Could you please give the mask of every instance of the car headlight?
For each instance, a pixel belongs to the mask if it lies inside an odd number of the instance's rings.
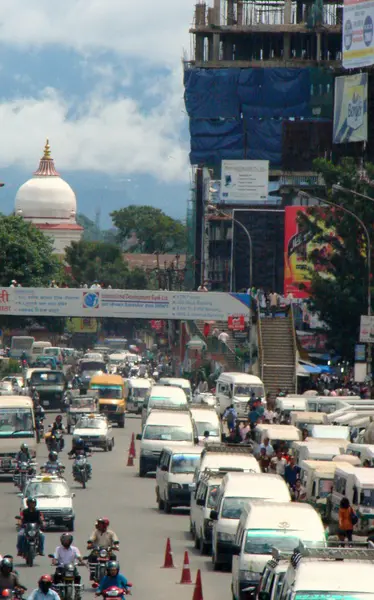
[[[217,539],[221,541],[234,542],[235,538],[235,534],[228,533],[222,532],[218,532],[217,535]]]
[[[181,489],[181,485],[177,483],[169,483],[168,485],[170,489]]]
[[[141,456],[153,456],[153,454],[152,450],[141,450]]]
[[[258,572],[246,570],[240,570],[239,573],[239,578],[240,580],[258,582],[261,578],[261,574]]]

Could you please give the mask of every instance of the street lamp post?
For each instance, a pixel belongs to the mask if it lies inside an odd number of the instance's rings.
[[[367,247],[367,308],[368,316],[371,317],[371,240],[369,232],[363,221],[353,212],[345,207],[331,201],[314,196],[302,191],[298,195],[316,200],[320,202],[334,207],[339,209],[353,217],[360,225],[364,232],[366,237]],[[371,365],[372,361],[371,352],[371,347],[369,342],[369,348],[367,364],[368,374],[371,380]],[[348,192],[352,191],[340,186],[334,185],[333,190]],[[369,200],[374,201],[374,200],[357,192],[353,192],[352,193]]]

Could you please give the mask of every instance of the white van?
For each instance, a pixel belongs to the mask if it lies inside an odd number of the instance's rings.
[[[260,424],[255,427],[253,437],[254,441],[253,445],[255,454],[258,455],[260,452],[260,448],[265,439],[269,439],[272,447],[274,448],[274,444],[277,445],[282,442],[284,447],[289,448],[294,441],[299,441],[301,437],[301,433],[299,429],[291,425],[265,424]]]
[[[361,464],[363,465],[365,461],[369,461],[371,467],[374,467],[374,445],[367,444],[349,443],[345,452],[350,455],[357,456],[360,460]]]
[[[181,447],[177,445],[171,445],[163,448],[160,457],[156,472],[156,498],[159,510],[163,510],[167,513],[170,513],[172,508],[180,506],[186,507],[190,507],[190,492],[189,485],[192,481],[194,472],[203,448],[195,445]]]
[[[220,487],[216,509],[211,511],[210,517],[214,522],[212,540],[212,560],[215,571],[225,564],[231,566],[232,558],[232,548],[235,538],[236,532],[242,509],[247,505],[250,500],[259,499],[265,501],[285,503],[291,501],[289,489],[283,478],[277,475],[242,473],[227,473],[223,479]]]
[[[312,427],[315,425],[327,425],[328,421],[327,414],[322,412],[312,412],[306,411],[302,412],[291,412],[291,424],[301,430],[307,429],[309,436],[311,433]]]
[[[141,425],[143,427],[152,408],[159,407],[167,408],[168,407],[180,407],[186,410],[189,408],[185,394],[181,388],[176,387],[155,385],[151,389],[150,393],[144,399],[142,410]]]
[[[15,457],[19,451],[21,443],[26,443],[30,449],[31,456],[35,457],[37,444],[36,440],[35,423],[32,398],[23,396],[11,395],[5,396],[0,396],[0,475],[8,475],[15,472],[17,464]]]
[[[285,397],[277,397],[275,403],[275,411],[280,421],[285,421],[290,422],[292,412],[303,412],[307,410],[307,401],[305,397],[300,396],[298,397],[287,396]]]
[[[191,405],[190,410],[198,432],[199,441],[204,440],[204,434],[207,430],[209,433],[209,442],[221,442],[222,433],[221,426],[221,421],[218,416],[216,410],[200,404],[201,405]]]
[[[139,472],[139,476],[143,477],[150,472],[156,472],[157,466],[162,449],[168,443],[177,443],[182,448],[198,442],[197,433],[189,411],[179,407],[172,408],[166,409],[152,409],[149,414],[142,434],[137,434],[137,439],[141,439],[140,449]]]
[[[318,439],[327,439],[350,440],[350,431],[349,427],[345,426],[323,425],[313,425],[311,432],[311,437]]]
[[[170,386],[177,387],[181,388],[184,392],[186,396],[188,402],[192,402],[192,393],[191,384],[188,379],[180,378],[167,377],[163,377],[158,380],[158,385],[165,386]]]
[[[196,500],[190,508],[190,530],[194,532],[195,548],[200,550],[201,555],[207,554],[212,545],[212,536],[213,522],[210,516],[211,510],[216,508],[219,490],[222,480],[226,473],[224,471],[220,472],[205,470],[199,482],[198,490],[196,494]]]
[[[44,354],[45,347],[46,348],[51,348],[52,346],[51,342],[45,341],[35,341],[32,346],[30,363],[33,364],[36,362],[37,358]]]
[[[302,461],[305,460],[332,461],[336,456],[344,453],[345,449],[344,445],[338,440],[317,440],[313,439],[303,442],[297,442],[293,444],[292,451],[294,457],[297,464],[301,465]]]
[[[130,378],[124,381],[125,386],[126,406],[127,411],[131,413],[139,414],[142,412],[143,404],[147,396],[150,392],[152,385],[149,379],[140,377],[138,378]]]
[[[293,551],[301,541],[306,543],[319,544],[325,543],[325,531],[320,516],[310,505],[302,503],[279,503],[255,501],[251,501],[242,511],[233,547],[232,586],[233,597],[238,600],[244,598],[243,591],[247,591],[245,598],[249,595],[254,598],[263,570],[272,553],[273,546],[280,551]]]
[[[370,531],[374,529],[374,470],[370,468],[358,467],[346,464],[342,465],[338,464],[335,473],[334,483],[332,495],[332,510],[331,517],[332,521],[338,523],[339,519],[339,508],[342,498],[346,497],[359,518],[358,522],[354,527],[355,533],[366,535]]]
[[[223,372],[219,377],[216,384],[216,397],[218,410],[221,416],[232,403],[239,417],[247,417],[249,412],[248,405],[253,390],[254,394],[264,402],[265,395],[264,385],[260,378],[245,373],[227,372]]]

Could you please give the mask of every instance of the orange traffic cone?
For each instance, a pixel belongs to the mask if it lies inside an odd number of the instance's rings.
[[[191,584],[193,583],[191,577],[190,567],[189,562],[189,556],[187,551],[185,551],[181,577],[180,584]]]
[[[131,450],[131,448],[130,446],[128,457],[127,466],[130,467],[134,466],[134,457]]]
[[[202,585],[200,568],[197,572],[196,580],[195,585],[193,596],[193,600],[203,600]]]
[[[170,538],[167,538],[165,553],[164,565],[160,568],[175,568],[173,563],[173,559],[171,547]]]
[[[132,435],[130,446],[130,451],[134,459],[135,458],[136,458],[135,438],[135,434],[133,432]]]

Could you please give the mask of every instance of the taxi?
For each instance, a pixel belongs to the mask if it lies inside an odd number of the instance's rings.
[[[75,494],[71,492],[67,482],[62,478],[55,476],[39,475],[30,479],[25,488],[23,493],[17,495],[22,498],[21,510],[27,509],[27,497],[34,497],[37,501],[37,509],[41,511],[44,517],[46,529],[61,529],[70,531],[74,531],[75,512],[73,506],[73,499]]]
[[[81,417],[94,413],[97,409],[98,401],[98,394],[96,391],[92,390],[89,395],[80,395],[74,394],[71,396],[69,404],[67,408],[67,433],[70,434],[72,430],[77,423]]]
[[[114,444],[114,438],[111,424],[104,415],[93,413],[89,415],[80,417],[73,431],[73,443],[80,438],[84,441],[85,445],[92,448],[96,447],[101,448],[105,451],[112,451]]]

